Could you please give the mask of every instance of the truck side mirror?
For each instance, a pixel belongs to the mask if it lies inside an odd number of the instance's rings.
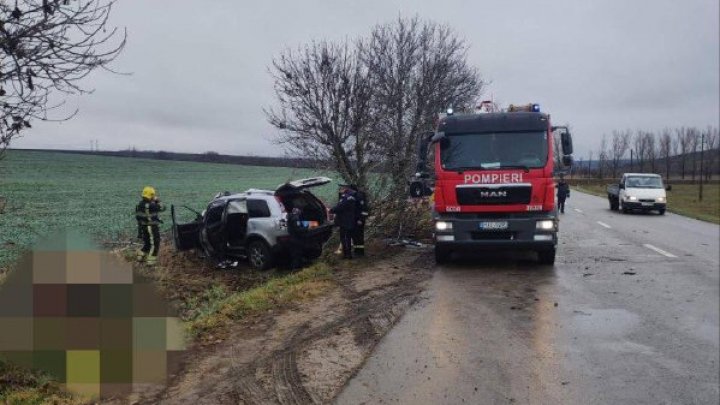
[[[619,189],[625,189],[625,185],[622,183],[619,184]]]
[[[565,155],[567,156],[563,156],[562,161],[563,165],[567,167],[569,167],[573,165],[573,157],[570,155]]]
[[[561,142],[563,153],[563,155],[571,155],[573,152],[573,148],[572,137],[569,131],[566,131],[561,134]]]
[[[670,185],[666,185],[666,191],[672,191],[672,186]]]

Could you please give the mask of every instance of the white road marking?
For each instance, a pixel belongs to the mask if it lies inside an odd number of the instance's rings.
[[[597,221],[598,224],[606,228],[610,229],[613,228],[609,225],[603,222],[599,221]]]
[[[671,258],[677,258],[677,256],[670,253],[654,246],[649,244],[644,244],[645,247],[654,251],[664,256]]]
[[[583,211],[579,209],[575,208],[574,209],[575,211],[579,213],[583,213]]]

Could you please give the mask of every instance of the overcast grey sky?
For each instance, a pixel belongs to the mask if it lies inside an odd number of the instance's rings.
[[[98,139],[101,149],[159,149],[186,152],[214,151],[231,154],[283,155],[283,151],[272,142],[277,132],[267,124],[262,108],[273,103],[272,83],[267,69],[273,57],[286,47],[295,47],[315,39],[345,39],[366,34],[374,24],[413,15],[451,25],[470,45],[469,59],[490,83],[485,92],[504,104],[538,102],[557,124],[569,123],[574,129],[577,159],[598,145],[602,135],[616,129],[659,129],[665,126],[717,126],[720,108],[718,0],[594,0],[431,1],[387,0],[279,0],[260,2],[229,0],[120,0],[114,12],[114,24],[128,28],[129,40],[126,50],[113,66],[118,70],[134,73],[130,76],[116,76],[100,71],[84,83],[96,92],[69,100],[69,105],[80,109],[79,115],[67,123],[38,123],[12,146],[20,148],[56,148],[89,149],[91,139]]]

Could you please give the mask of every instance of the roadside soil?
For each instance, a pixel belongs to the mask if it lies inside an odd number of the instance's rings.
[[[323,295],[314,299],[245,319],[235,324],[220,343],[210,346],[192,348],[186,355],[182,371],[172,378],[168,386],[160,392],[149,390],[132,399],[131,404],[183,404],[187,403],[202,404],[234,403],[247,404],[265,403],[288,404],[330,403],[360,367],[377,343],[408,308],[418,300],[432,272],[430,252],[407,248],[394,248],[383,253],[381,258],[356,260],[336,264],[332,280],[333,286]]]

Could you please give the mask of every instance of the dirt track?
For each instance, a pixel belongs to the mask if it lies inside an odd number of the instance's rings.
[[[328,294],[293,308],[244,321],[234,327],[227,341],[211,349],[193,353],[183,374],[175,378],[165,392],[148,395],[134,403],[185,403],[206,404],[229,403],[273,403],[288,404],[327,403],[336,396],[347,381],[363,363],[380,338],[393,326],[398,319],[418,298],[431,274],[429,255],[416,251],[399,250],[397,254],[369,265],[357,260],[349,268],[336,271],[334,278],[336,285]]]

